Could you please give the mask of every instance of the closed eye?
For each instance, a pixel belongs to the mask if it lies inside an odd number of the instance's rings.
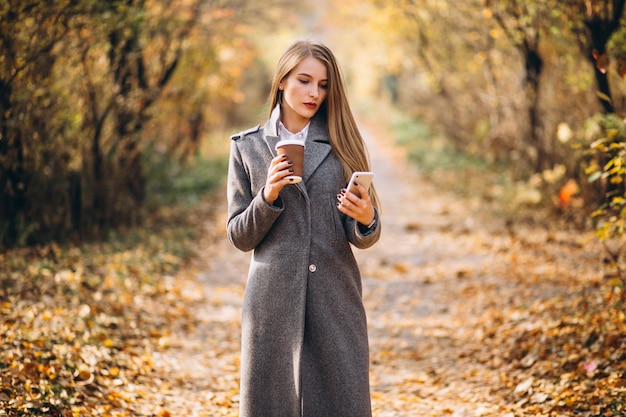
[[[304,85],[306,85],[310,83],[312,81],[305,79],[300,79],[299,82]],[[328,89],[328,84],[321,84],[320,83],[319,88],[326,90]]]

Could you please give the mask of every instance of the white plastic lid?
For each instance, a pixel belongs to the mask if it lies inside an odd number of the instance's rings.
[[[275,147],[276,147],[277,150],[280,147],[288,145],[299,145],[304,147],[305,146],[304,142],[298,140],[292,139],[288,139],[286,140],[282,140],[277,143]]]

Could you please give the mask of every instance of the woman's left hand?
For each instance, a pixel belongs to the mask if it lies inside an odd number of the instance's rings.
[[[339,211],[349,216],[365,226],[370,224],[375,217],[375,212],[366,189],[361,185],[357,183],[357,191],[361,194],[361,198],[353,193],[344,189],[337,196],[338,203],[337,206]]]

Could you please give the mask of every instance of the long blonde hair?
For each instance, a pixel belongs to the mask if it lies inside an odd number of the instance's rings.
[[[352,113],[347,97],[342,72],[333,53],[324,44],[310,40],[297,40],[288,47],[279,60],[275,70],[268,102],[270,113],[281,100],[279,85],[299,63],[309,56],[316,58],[326,66],[328,74],[328,91],[326,99],[318,111],[325,113],[331,147],[341,162],[346,182],[354,171],[370,171],[369,155]],[[380,210],[380,200],[373,184],[368,192],[374,207]]]

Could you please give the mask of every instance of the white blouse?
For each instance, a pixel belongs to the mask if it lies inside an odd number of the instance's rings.
[[[298,133],[293,133],[288,130],[280,120],[279,122],[279,134],[280,140],[296,140],[300,142],[305,143],[309,128],[310,122]]]

